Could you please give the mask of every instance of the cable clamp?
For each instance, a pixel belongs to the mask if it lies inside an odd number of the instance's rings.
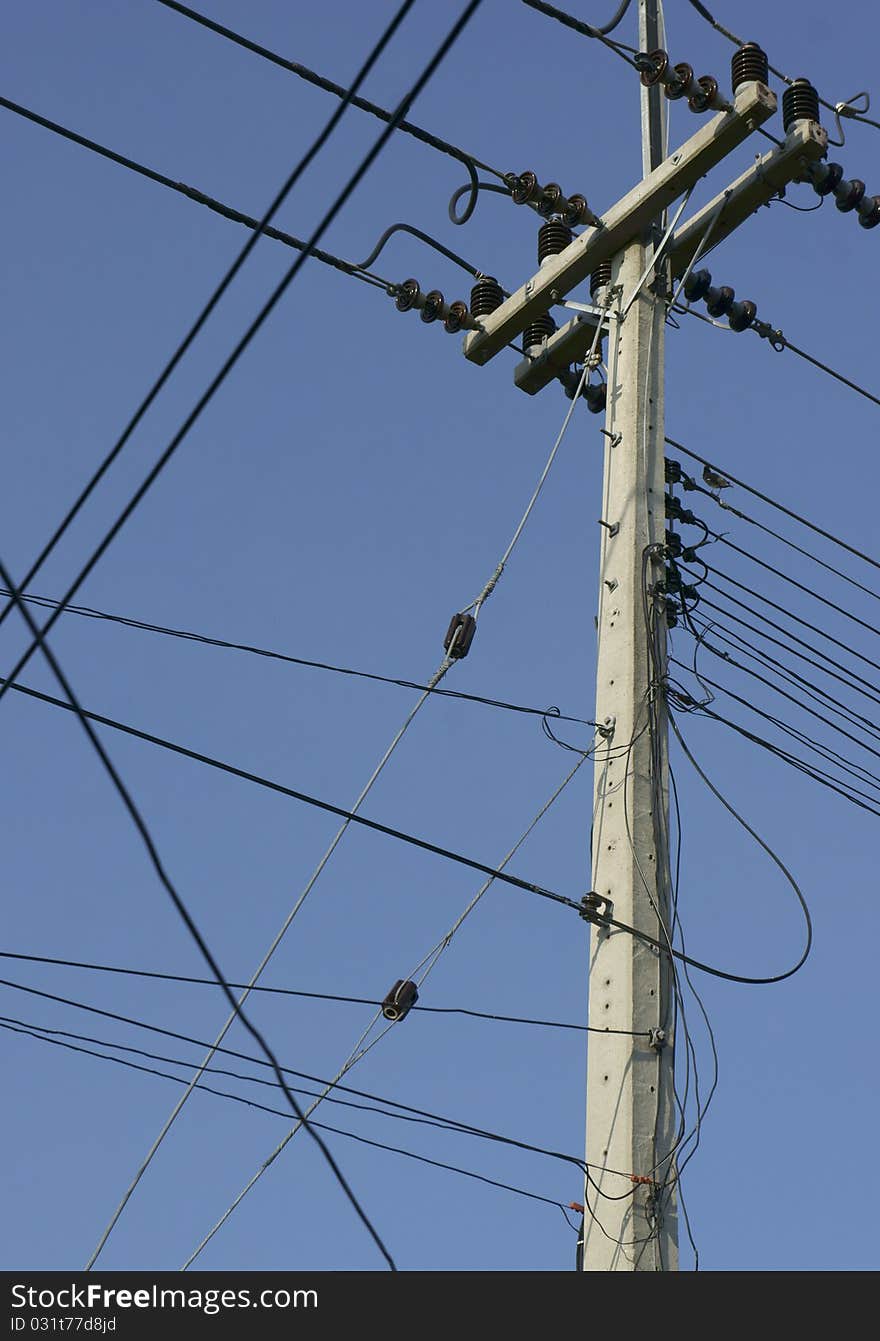
[[[615,731],[616,723],[616,719],[614,715],[610,715],[605,717],[602,724],[595,727],[598,735],[607,740],[612,739]]]
[[[751,328],[756,331],[760,338],[768,340],[772,348],[778,352],[783,351],[786,346],[786,342],[783,332],[779,329],[774,329],[769,322],[759,321],[754,319]]]
[[[613,913],[613,904],[607,899],[592,891],[583,896],[580,902],[580,916],[587,921],[599,925],[607,925]]]
[[[648,1034],[650,1048],[658,1052],[662,1051],[667,1042],[666,1033],[664,1029],[659,1027],[649,1029]]]

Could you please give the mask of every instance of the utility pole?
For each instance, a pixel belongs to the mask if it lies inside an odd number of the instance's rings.
[[[739,49],[732,61],[733,102],[726,101],[713,77],[696,79],[688,63],[674,64],[662,48],[657,0],[638,0],[643,179],[598,219],[587,211],[583,196],[563,197],[558,186],[541,187],[534,172],[517,177],[513,197],[548,218],[557,207],[563,222],[577,200],[587,227],[563,247],[544,246],[539,271],[506,300],[494,279],[478,283],[472,303],[478,327],[465,337],[464,354],[482,366],[523,332],[526,356],[513,373],[516,386],[532,396],[559,378],[571,394],[580,381],[570,368],[585,360],[598,324],[605,325],[608,348],[601,529],[596,716],[602,739],[596,760],[592,837],[592,890],[582,902],[590,927],[588,1053],[585,1215],[580,1265],[587,1271],[677,1270],[678,1257],[675,1147],[680,1119],[674,1089],[674,982],[670,910],[667,721],[662,683],[666,653],[667,599],[656,587],[667,578],[663,372],[668,283],[687,274],[710,237],[714,247],[793,180],[805,180],[828,146],[818,121],[818,99],[788,91],[784,138],[674,232],[655,268],[652,264],[667,209],[776,112],[776,98],[767,86],[767,56],[753,43]],[[662,92],[670,101],[686,97],[693,113],[716,112],[671,154],[665,153]],[[588,277],[597,306],[570,302],[575,315],[559,328],[546,316]],[[732,312],[733,290],[725,290],[718,311]],[[596,408],[596,387],[588,387],[587,405]],[[613,924],[633,928],[656,945]]]
[[[646,612],[656,615],[644,587],[663,574],[662,562],[644,556],[664,542],[664,367],[665,303],[654,291],[651,274],[626,312],[647,270],[661,230],[655,225],[633,239],[609,262],[616,312],[610,321],[602,518],[617,529],[601,528],[596,719],[614,728],[596,759],[591,888],[609,902],[614,918],[662,940],[669,922],[667,866],[668,804],[666,770],[667,727],[662,696],[654,694]],[[661,1186],[674,1178],[674,1049],[669,958],[629,934],[593,924],[590,937],[589,1024],[621,1033],[591,1033],[588,1054],[586,1161],[592,1178],[586,1184],[583,1259],[584,1270],[676,1270],[678,1261],[675,1189]],[[646,177],[664,159],[661,88],[641,87],[643,173]],[[657,0],[639,0],[640,50],[660,48]],[[655,619],[659,656],[665,660],[665,609]],[[631,1184],[631,1174],[650,1181]]]

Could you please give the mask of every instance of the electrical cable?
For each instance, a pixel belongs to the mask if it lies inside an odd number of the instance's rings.
[[[215,979],[119,966],[0,950],[0,958],[70,968],[190,985],[219,986]],[[439,1015],[456,1015],[496,1022],[510,1023],[581,1032],[595,1032],[640,1037],[648,1034],[573,1023],[501,1014],[459,1007],[428,1006],[415,1003],[408,1012]],[[261,985],[252,986],[251,991],[272,995],[356,1005],[382,1006],[382,1001],[375,999]],[[242,990],[247,984],[229,981],[229,987]]]
[[[635,62],[625,52],[636,54],[637,49],[611,39],[603,30],[575,18],[569,14],[541,0],[522,0],[527,6],[555,20],[564,26],[584,36],[598,40],[629,64],[636,69]]]
[[[520,1195],[556,1206],[562,1205],[554,1200],[455,1166],[339,1128],[316,1122],[312,1124],[321,1130],[347,1136],[380,1149],[403,1155],[451,1172],[455,1172]],[[35,1027],[20,1027],[15,1023],[0,1020],[0,1028],[47,1043],[144,1073],[173,1081],[178,1084],[186,1083],[181,1077],[104,1053],[81,1047],[34,1031]],[[239,1103],[255,1109],[287,1118],[287,1113],[243,1096],[206,1085],[199,1085],[200,1091]],[[414,1122],[424,1122],[424,1120],[390,1113],[384,1115]],[[457,1132],[459,1128],[438,1123],[442,1130]],[[158,1060],[172,1061],[176,1065],[193,1065],[159,1057]],[[348,1105],[356,1108],[362,1105]],[[383,1110],[367,1110],[377,1112]]]
[[[325,1142],[306,1122],[299,1104],[287,1085],[276,1057],[261,1031],[257,1028],[236,1001],[215,958],[192,916],[165,869],[152,836],[136,804],[81,706],[44,636],[38,629],[28,609],[16,599],[16,603],[32,635],[36,640],[50,669],[68,701],[67,705],[76,715],[141,838],[153,867],[190,936],[232,1006],[234,1014],[253,1038],[271,1065],[293,1112],[302,1120],[355,1212],[392,1271],[397,1270],[394,1260],[351,1188]],[[0,577],[7,587],[13,588],[12,580],[4,565],[0,562]],[[85,1268],[90,1269],[106,1239],[106,1235]],[[402,11],[394,26],[404,16]]]
[[[698,492],[712,499],[722,510],[762,531],[820,566],[876,600],[880,600],[880,594],[819,557],[815,552],[804,548],[781,533],[729,503],[718,494],[710,490],[705,490],[692,482],[683,484],[685,489],[696,488]],[[777,504],[772,504],[808,527],[874,566],[880,568],[880,564],[844,542],[794,514]],[[722,470],[722,474],[734,484],[741,483]],[[713,470],[709,463],[705,461],[705,466]]]
[[[546,709],[511,703],[481,695],[437,687],[431,688],[423,683],[306,659],[251,645],[212,637],[200,633],[172,628],[83,606],[65,605],[63,612],[196,643],[249,654],[311,669],[316,669],[390,685],[452,699],[467,701],[508,711],[592,727],[597,725],[590,720],[564,714],[552,706]],[[19,598],[31,604],[51,609],[58,608],[62,603],[56,599],[19,592]],[[13,597],[9,589],[0,587],[0,596]]]
[[[617,10],[611,19],[603,25],[596,25],[596,31],[607,36],[617,27],[626,15],[630,7],[632,0],[621,0]]]
[[[470,0],[429,62],[398,106],[389,123],[380,134],[315,228],[303,251],[285,273],[168,444],[150,471],[79,573],[61,601],[65,606],[74,596],[182,442],[298,274],[317,242],[352,196],[354,191],[394,132],[400,120],[435,72],[482,0]],[[344,101],[297,167],[271,206],[265,222],[269,220],[303,170],[328,137],[347,105]],[[100,470],[117,454],[130,432],[180,356],[179,350]],[[252,248],[260,234],[253,234],[195,326],[195,331]],[[11,680],[15,680],[39,645],[34,640],[0,688],[1,702]],[[55,611],[41,631],[48,634],[61,611]],[[20,585],[27,587],[34,570]]]
[[[346,89],[298,63],[289,60],[208,17],[174,0],[158,0],[159,3],[245,49],[296,75],[300,78],[340,98],[346,95]],[[466,151],[448,142],[407,120],[400,120],[396,128],[436,150],[464,164],[476,179],[475,168],[479,168],[503,180],[504,174]],[[388,123],[395,114],[359,96],[350,99],[350,104]]]
[[[853,109],[851,104],[863,96],[868,98],[867,94],[858,94],[846,101],[833,104],[817,93],[820,104],[835,114],[837,120],[838,130],[841,135],[840,145],[845,141],[842,132],[841,117],[858,121],[880,129],[880,123]],[[737,47],[745,45],[743,41],[713,17],[701,0],[688,0],[693,9],[717,31]],[[792,85],[795,80],[770,63],[769,70],[788,86]]]
[[[384,130],[360,164],[344,190],[323,217],[302,254],[295,261],[262,308],[165,451],[77,580],[77,587],[122,525],[181,441],[294,278],[314,246],[392,134],[397,122],[430,78],[482,0],[471,0]],[[271,1050],[236,1001],[183,902],[165,872],[145,824],[87,718],[82,711],[44,638],[60,611],[53,613],[43,630],[38,630],[26,605],[15,600],[35,639],[22,664],[39,645],[140,833],[158,875],[209,966],[221,983],[233,1010],[273,1062],[283,1086],[285,1082]],[[312,1134],[345,1193],[391,1269],[397,1270],[393,1260],[343,1177],[327,1147],[316,1133]],[[413,0],[405,0],[350,90],[351,97],[411,7]],[[283,199],[295,179],[322,146],[348,105],[348,96],[302,160],[276,203]],[[85,1268],[89,1270],[96,1260],[132,1191],[128,1191]],[[293,1112],[308,1125],[294,1097],[284,1088]],[[0,573],[8,588],[15,587],[5,570]],[[16,671],[0,689],[0,699],[14,677]]]
[[[186,197],[227,219],[280,242],[293,249],[303,251],[307,244],[302,240],[287,232],[264,223],[262,227],[259,220],[224,203],[192,186],[167,176],[109,148],[0,95],[0,106],[70,141]],[[396,288],[392,282],[372,273],[360,266],[314,247],[310,254],[317,260],[354,278],[362,280],[387,292]]]
[[[474,267],[469,262],[424,231],[407,223],[399,222],[391,225],[384,231],[369,255],[362,264],[356,268],[360,271],[368,271],[393,235],[403,232],[415,237],[438,252],[458,266],[472,277],[478,279],[483,277],[485,272]]]

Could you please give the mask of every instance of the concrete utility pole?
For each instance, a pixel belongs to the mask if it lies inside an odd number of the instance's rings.
[[[560,250],[550,247],[537,272],[506,301],[494,280],[482,285],[478,328],[464,338],[464,356],[482,366],[527,328],[526,357],[513,373],[516,386],[532,396],[559,378],[571,389],[571,365],[584,362],[598,322],[607,324],[608,359],[598,625],[597,720],[603,724],[595,777],[592,845],[592,891],[583,904],[591,924],[589,999],[588,1053],[585,1218],[581,1264],[586,1271],[676,1270],[678,1263],[675,1143],[679,1116],[673,1091],[674,1031],[672,958],[663,948],[671,939],[667,775],[667,722],[660,680],[665,668],[667,604],[654,587],[665,575],[665,532],[663,358],[668,281],[685,275],[710,236],[714,247],[792,180],[802,179],[826,151],[827,137],[804,100],[792,102],[783,140],[675,231],[654,274],[652,263],[665,210],[776,112],[776,98],[766,85],[767,58],[753,43],[737,52],[732,64],[733,102],[720,95],[716,82],[666,58],[658,17],[658,0],[639,0],[643,179]],[[672,99],[687,97],[694,112],[715,112],[673,154],[665,156],[662,86]],[[574,316],[557,329],[545,315],[589,276],[597,299],[608,297],[607,309],[573,303]],[[533,172],[516,179],[521,200],[547,216],[546,202],[558,200],[559,187],[540,188]],[[610,917],[659,942],[660,950],[608,923]]]
[[[668,833],[665,712],[661,697],[648,704],[654,672],[649,659],[644,585],[663,575],[662,564],[644,558],[648,547],[665,543],[663,366],[666,305],[646,283],[626,315],[610,322],[602,518],[618,529],[602,528],[598,628],[597,721],[613,724],[613,734],[596,758],[591,888],[613,904],[613,917],[661,939],[669,920],[665,837]],[[586,1158],[594,1181],[586,1186],[583,1261],[584,1270],[675,1270],[678,1264],[675,1190],[661,1191],[659,1185],[675,1175],[673,1057],[670,960],[633,936],[594,924],[590,941],[589,1020],[591,1026],[627,1032],[589,1035]],[[649,266],[659,231],[655,226],[631,241],[611,262],[611,283],[618,290],[617,312],[622,314]],[[664,158],[661,87],[641,88],[643,170],[646,177]],[[653,51],[661,46],[656,0],[640,0],[640,50]],[[664,611],[655,619],[661,657],[665,657],[666,624]],[[648,1031],[660,1029],[666,1038],[650,1046]],[[633,1186],[632,1173],[655,1181]]]

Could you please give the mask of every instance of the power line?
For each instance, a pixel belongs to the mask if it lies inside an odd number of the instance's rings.
[[[589,720],[563,714],[553,706],[544,709],[511,703],[481,695],[426,685],[413,681],[307,659],[255,646],[213,637],[200,633],[172,628],[83,606],[65,605],[56,599],[19,592],[19,599],[44,608],[55,609],[63,605],[62,613],[68,613],[191,642],[245,653],[294,665],[387,684],[439,696],[468,701],[503,710],[578,724],[592,728],[598,724]],[[0,587],[0,596],[13,597],[12,590]]]
[[[482,0],[471,0],[385,129],[356,170],[344,191],[325,214],[307,245],[276,288],[194,408],[143,485],[138,490],[79,577],[81,581],[179,444],[302,266],[324,229],[328,226],[394,130],[397,121],[433,73]],[[37,629],[26,605],[16,601],[34,639],[31,652],[39,645],[140,833],[157,874],[214,975],[224,984],[224,990],[232,1009],[271,1060],[296,1118],[310,1130],[303,1112],[288,1089],[273,1052],[234,997],[189,912],[165,872],[149,832],[132,799],[73,694],[44,637],[60,611],[51,616],[43,631]],[[348,1185],[325,1144],[316,1132],[311,1133],[352,1205],[392,1271],[397,1270],[392,1257]],[[405,0],[352,85],[352,96],[410,9],[414,0]],[[278,202],[324,143],[349,104],[346,98],[295,170]],[[90,1269],[98,1257],[131,1193],[130,1188],[103,1234],[85,1269]],[[15,587],[6,571],[0,571],[3,580],[9,588]],[[0,699],[8,686],[9,680],[0,689]]]
[[[217,759],[94,712],[80,708],[79,712],[86,719],[122,732],[224,772],[320,809],[463,865],[530,893],[535,894],[579,911],[580,905],[566,896],[501,871],[494,867],[365,817]],[[12,688],[17,692],[69,711],[78,711],[72,705],[56,697],[16,683]],[[0,685],[5,687],[10,682],[0,679]]]
[[[856,120],[880,129],[880,123],[852,108],[855,98],[833,104],[820,95],[817,95],[822,106],[834,113],[837,120],[838,129],[843,143],[841,117]],[[744,42],[715,18],[700,0],[688,0],[693,9],[717,31],[737,47],[742,47]],[[793,78],[769,63],[769,70],[786,84],[791,85],[795,82]]]
[[[174,0],[158,0],[159,3],[245,49],[296,75],[300,78],[340,98],[346,96],[346,89],[301,64],[290,60],[200,13]],[[473,180],[476,176],[474,169],[479,168],[504,181],[506,175],[475,156],[409,121],[400,119],[395,127],[440,152],[459,161],[467,167]],[[352,105],[388,123],[397,115],[358,95],[349,99]]]
[[[0,950],[0,958],[41,964],[192,985],[218,986],[215,980],[201,977],[45,956]],[[460,1007],[429,1006],[417,1004],[410,1008],[410,1013],[445,1015],[456,1015],[496,1022],[510,1023],[581,1032],[619,1033],[629,1032],[574,1023],[501,1014]],[[251,986],[250,991],[272,995],[358,1005],[381,1006],[383,1001],[376,999],[262,985]],[[245,988],[246,984],[229,981],[229,987],[238,990]]]
[[[398,107],[387,125],[315,228],[305,247],[276,286],[144,480],[79,573],[62,600],[62,607],[71,600],[182,442],[291,284],[323,234],[342,209],[391,136],[407,110],[430,79],[482,1],[470,0],[460,17]],[[308,164],[325,142],[348,105],[346,98],[293,171],[261,223],[261,228],[252,235],[199,318],[88,487],[88,493],[118,453],[206,318],[256,242],[262,231]],[[32,642],[0,689],[1,701],[11,679],[15,680],[36,650],[37,642]],[[49,632],[61,611],[56,610],[43,628],[44,634]],[[37,569],[33,568],[20,585],[27,587]],[[362,74],[352,87],[351,96],[361,80]],[[58,531],[50,544],[50,548],[61,535]],[[60,530],[67,529],[71,513]]]
[[[635,49],[610,38],[605,33],[617,25],[618,17],[613,20],[610,29],[607,24],[604,28],[596,27],[577,19],[573,16],[541,0],[522,0],[527,6],[555,20],[564,26],[584,36],[598,40],[633,67],[635,63],[625,52],[635,52]],[[624,17],[621,12],[619,18]]]
[[[718,469],[733,483],[768,505],[779,511],[874,567],[880,570],[880,561],[864,553],[839,537],[821,527],[733,475],[726,467],[717,466],[675,440],[667,436],[664,442],[705,466]]]
[[[453,1172],[522,1196],[564,1209],[563,1204],[553,1199],[423,1155],[327,1124],[316,1122],[312,1125],[324,1131],[345,1136],[368,1145],[413,1159],[447,1171]],[[82,1054],[181,1084],[186,1083],[181,1077],[117,1057],[79,1046],[9,1022],[0,1021],[0,1028]],[[245,1105],[251,1108],[287,1118],[287,1113],[243,1096],[200,1083],[199,1089],[204,1092]],[[456,1126],[442,1129],[457,1132]],[[180,1065],[192,1065],[188,1063],[173,1063]],[[391,1117],[404,1115],[386,1114]]]
[[[183,182],[174,179],[107,147],[0,95],[0,106],[68,140],[184,196],[229,220],[243,225],[298,251],[303,251],[307,244],[293,235],[270,225],[261,226],[260,221]],[[362,280],[387,292],[395,287],[392,282],[372,273],[368,269],[317,248],[313,248],[311,253],[314,258],[354,278]]]
[[[336,1081],[333,1088],[345,1093],[440,1125],[447,1130],[478,1137],[559,1160],[584,1170],[584,1161],[572,1155],[542,1147],[427,1110],[350,1086]],[[201,1050],[210,1046],[205,1042],[182,1033],[12,981],[0,979],[0,985],[30,995],[65,1005],[149,1032],[190,1044]],[[269,1068],[269,1063],[257,1056],[218,1045],[215,1051],[260,1067]],[[317,1076],[288,1067],[282,1067],[283,1073],[311,1083],[326,1086],[331,1083]],[[607,1171],[623,1177],[630,1176],[617,1170]],[[201,1069],[199,1064],[183,1063],[188,1066],[196,1066]],[[122,1049],[124,1045],[106,1044]]]

